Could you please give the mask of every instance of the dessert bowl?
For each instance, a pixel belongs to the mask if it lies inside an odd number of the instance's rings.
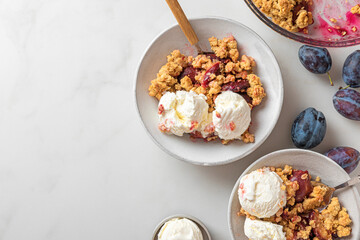
[[[238,197],[238,191],[240,179],[245,175],[257,169],[268,166],[281,167],[288,165],[300,170],[307,170],[314,177],[320,176],[322,182],[331,187],[336,186],[350,179],[349,175],[337,164],[329,158],[321,154],[309,150],[291,149],[285,149],[268,154],[262,157],[249,166],[241,175],[233,188],[230,198],[228,208],[228,222],[231,236],[233,240],[242,240],[247,239],[244,233],[244,227],[245,217],[236,215],[240,209],[240,205]],[[340,238],[346,240],[356,240],[360,239],[360,199],[358,191],[354,186],[334,192],[334,196],[339,198],[340,203],[347,209],[352,221],[352,234],[348,237]]]
[[[159,232],[164,224],[168,221],[174,218],[186,218],[194,222],[199,228],[202,234],[203,238],[203,240],[211,240],[211,237],[209,232],[205,225],[198,219],[192,216],[181,214],[175,214],[177,215],[170,216],[162,220],[156,227],[153,233],[152,240],[158,240],[158,236]]]
[[[257,7],[252,0],[245,0],[245,2],[254,14],[269,27],[280,34],[286,37],[302,43],[325,47],[346,47],[360,44],[360,31],[359,27],[360,20],[360,16],[353,16],[349,13],[352,6],[359,4],[359,0],[323,0],[313,1],[313,4],[310,8],[315,22],[308,27],[308,33],[306,34],[298,32],[291,32],[283,28],[276,24]],[[352,28],[357,25],[356,32]],[[346,34],[343,33],[345,29]]]
[[[280,114],[283,100],[283,84],[280,69],[276,60],[271,50],[263,40],[254,32],[242,24],[228,19],[213,17],[191,19],[190,22],[198,36],[200,45],[205,52],[210,50],[208,39],[213,36],[219,38],[227,37],[232,35],[237,41],[240,54],[245,54],[253,57],[257,64],[255,72],[261,79],[267,95],[261,105],[253,109],[252,116],[251,132],[255,134],[255,143],[246,144],[239,141],[235,141],[228,145],[223,145],[218,141],[208,142],[204,142],[200,139],[195,142],[191,141],[187,135],[180,137],[173,135],[164,134],[158,128],[158,100],[148,95],[148,90],[151,80],[155,79],[157,73],[162,65],[166,64],[166,56],[170,54],[174,49],[179,49],[182,54],[196,56],[196,48],[191,46],[178,25],[175,25],[166,30],[156,37],[145,52],[141,60],[137,71],[135,85],[135,96],[137,109],[143,125],[156,144],[163,150],[174,157],[194,164],[203,165],[219,165],[232,162],[244,157],[252,152],[261,145],[270,134],[274,127]]]

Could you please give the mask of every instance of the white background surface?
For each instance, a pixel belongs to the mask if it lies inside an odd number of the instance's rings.
[[[326,115],[328,126],[325,140],[314,150],[322,153],[335,146],[344,145],[360,149],[360,122],[345,119],[335,111],[332,105],[332,97],[338,87],[344,84],[341,79],[341,69],[346,56],[360,47],[330,49],[333,59],[332,75],[336,86],[330,87],[326,76],[317,76],[306,71],[298,61],[297,51],[301,44],[294,42],[275,33],[256,18],[241,0],[214,1],[206,0],[191,1],[183,0],[181,4],[189,17],[199,17],[209,15],[221,16],[240,21],[254,30],[269,44],[278,60],[283,74],[285,92],[283,109],[279,121],[270,137],[256,152],[237,162],[220,167],[205,167],[195,166],[176,160],[162,152],[150,139],[141,125],[135,109],[133,87],[136,67],[145,49],[154,37],[176,22],[164,0],[142,1],[96,0],[1,0],[0,5],[0,195],[0,240],[40,240],[44,239],[69,240],[128,239],[135,240],[150,239],[153,229],[162,218],[177,213],[195,215],[207,225],[214,239],[223,240],[229,239],[226,211],[231,189],[243,170],[252,162],[261,156],[275,150],[293,147],[290,138],[290,128],[293,120],[299,112],[310,106],[322,111]],[[360,174],[360,167],[354,172]]]

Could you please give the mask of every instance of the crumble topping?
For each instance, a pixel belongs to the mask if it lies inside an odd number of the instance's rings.
[[[351,13],[355,14],[359,14],[360,16],[360,5],[358,4],[359,5],[355,5],[355,6],[351,8]]]
[[[239,57],[239,53],[237,47],[237,43],[235,39],[233,37],[225,38],[223,40],[215,38],[216,37],[211,37],[210,39],[209,37],[209,42],[212,50],[213,50],[217,57],[225,59],[226,58],[231,58],[232,61],[235,62],[237,61]]]
[[[306,28],[313,23],[313,18],[312,13],[308,10],[308,6],[312,4],[312,0],[253,0],[254,4],[265,14],[272,19],[273,22],[283,28],[291,32],[298,32]]]
[[[350,228],[351,220],[347,212],[346,208],[340,206],[340,205],[339,201],[337,197],[333,197],[331,201],[327,208],[323,210],[320,214],[324,222],[324,225],[327,230],[334,233],[339,237],[342,237],[350,235],[351,231],[351,226]]]
[[[250,74],[249,76],[248,74],[246,78],[249,82],[250,86],[247,90],[247,95],[251,97],[253,99],[252,104],[254,106],[259,105],[265,96],[264,87],[263,89],[262,84],[259,77],[258,77],[254,74]]]
[[[167,57],[167,61],[168,61],[165,65],[161,67],[157,75],[157,78],[151,81],[151,84],[149,88],[149,95],[155,97],[159,100],[162,96],[164,92],[169,91],[174,92],[176,88],[176,85],[178,85],[178,81],[176,77],[179,76],[183,69],[188,64],[184,55],[181,54],[179,50],[175,50]]]

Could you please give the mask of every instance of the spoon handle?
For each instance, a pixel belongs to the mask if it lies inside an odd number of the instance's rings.
[[[196,44],[199,40],[191,25],[182,9],[177,0],[166,0],[167,3],[172,12],[181,28],[191,45],[192,45]]]
[[[335,187],[336,190],[339,189],[350,186],[360,183],[360,175],[358,176],[357,176],[351,179],[346,182]]]

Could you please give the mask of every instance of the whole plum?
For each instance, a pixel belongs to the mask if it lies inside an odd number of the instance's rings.
[[[360,50],[356,50],[356,51],[349,55],[346,59],[344,63],[342,73],[342,77],[345,83],[351,87],[356,88],[360,87]]]
[[[324,138],[326,131],[326,121],[325,117],[323,113],[311,107],[301,112],[296,118],[293,123],[291,131],[291,137],[293,142],[296,147],[305,149],[309,149],[314,147],[321,143]]]
[[[359,92],[352,89],[342,89],[338,91],[337,91],[335,95],[333,97],[333,104],[335,109],[343,116],[348,119],[360,121],[360,94]]]
[[[341,166],[346,172],[350,174],[358,165],[360,160],[360,153],[356,149],[349,147],[335,147],[326,152],[325,155],[333,160]]]
[[[327,49],[325,48],[315,47],[306,45],[302,45],[304,46],[301,46],[298,53],[299,59],[300,61],[307,70],[313,73],[318,74],[323,74],[328,72],[331,68],[332,64],[332,60],[330,55]]]
[[[332,85],[333,85],[329,72],[332,66],[332,60],[329,51],[325,48],[316,47],[305,45],[304,45],[299,48],[298,55],[300,61],[305,68],[309,71],[316,74],[323,74],[327,73],[329,77],[330,83]]]

